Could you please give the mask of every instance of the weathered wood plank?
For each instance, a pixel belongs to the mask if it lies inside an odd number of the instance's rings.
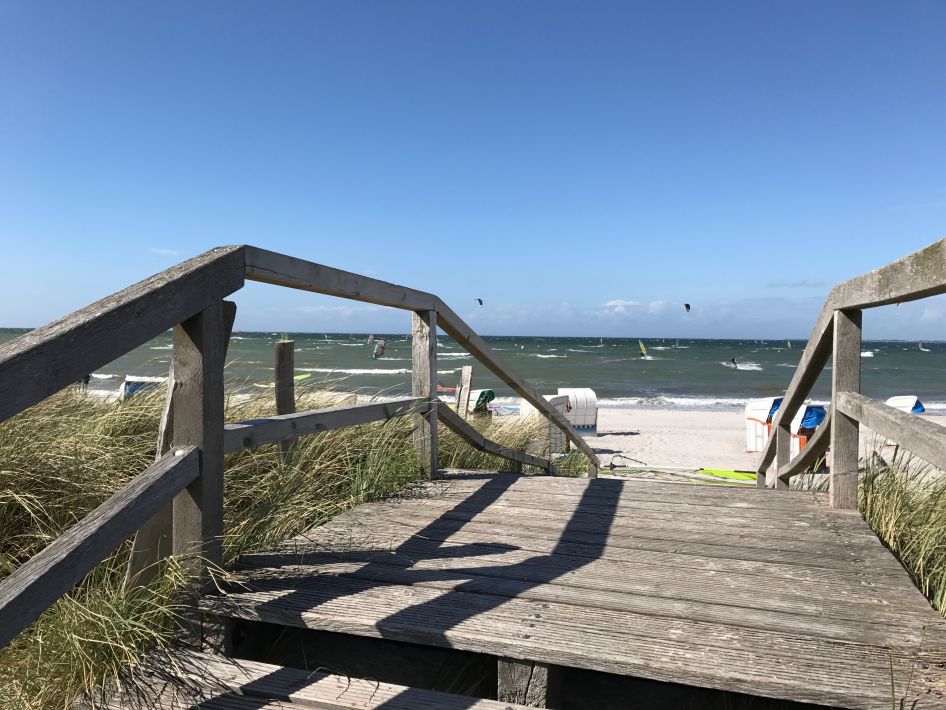
[[[503,703],[517,703],[529,707],[543,708],[556,706],[554,687],[554,677],[556,669],[546,664],[512,658],[498,658],[497,663],[497,700]]]
[[[223,301],[218,301],[174,328],[173,343],[174,392],[172,397],[173,435],[174,447],[197,446],[200,451],[200,476],[173,500],[172,550],[174,554],[188,554],[195,568],[203,568],[205,563],[222,564],[224,469],[223,435],[224,417],[224,387],[223,372],[229,332]]]
[[[436,310],[436,297],[428,293],[326,266],[247,245],[245,261],[246,266],[245,275],[247,279],[308,291],[413,311],[425,311]]]
[[[778,477],[786,482],[792,477],[805,472],[814,465],[827,450],[830,443],[831,422],[833,417],[833,408],[828,411],[827,416],[817,429],[814,436],[808,441],[804,449],[793,459],[778,469]]]
[[[296,412],[294,380],[294,341],[280,340],[274,346],[274,375],[276,410],[278,415],[292,414]],[[293,442],[286,440],[280,440],[281,455],[283,462],[287,459]]]
[[[40,552],[18,568],[0,584],[0,648],[8,643],[114,550],[141,525],[150,518],[198,476],[198,452],[192,447],[186,447],[165,456],[134,478],[110,498]]]
[[[946,430],[943,426],[910,413],[903,412],[881,402],[873,400],[856,392],[842,392],[837,393],[836,407],[844,415],[863,424],[879,435],[888,438],[939,469],[946,470]]]
[[[942,653],[913,648],[910,653],[870,645],[835,642],[789,634],[694,621],[681,617],[663,617],[419,586],[388,585],[327,575],[307,576],[290,594],[278,579],[269,587],[226,596],[205,598],[201,606],[214,614],[482,652],[560,665],[760,695],[848,707],[877,707],[891,698],[891,674],[900,693],[913,665],[946,661]],[[924,699],[928,687],[921,676],[909,690]]]
[[[437,336],[438,318],[435,309],[412,313],[412,395],[426,399],[432,403],[436,403],[437,375]],[[438,478],[438,407],[430,406],[423,411],[415,413],[413,437],[420,471],[429,479]]]
[[[856,509],[858,501],[859,426],[857,420],[839,411],[835,412],[830,438],[831,455],[829,501],[833,508]],[[861,379],[861,311],[839,311],[835,312],[832,380],[832,401],[836,403],[838,392],[859,392]]]
[[[466,365],[461,367],[461,374],[456,393],[456,411],[459,416],[465,420],[468,415],[470,394],[472,385],[472,365]]]
[[[125,584],[147,585],[158,573],[157,562],[171,554],[173,531],[173,502],[167,505],[137,531],[129,556]],[[173,435],[173,402],[175,387],[175,378],[172,358],[168,376],[167,391],[160,421],[156,445],[155,461],[171,450]],[[224,329],[227,335],[226,349],[228,348],[237,308],[233,301],[223,301]]]
[[[506,447],[487,439],[477,430],[455,412],[445,402],[438,402],[438,408],[439,420],[475,448],[481,451],[501,457],[514,462],[538,467],[548,471],[551,467],[550,461]]]
[[[833,309],[826,304],[819,315],[782,402],[773,420],[773,430],[777,432],[780,427],[787,429],[822,372],[831,353],[833,325]],[[772,435],[765,446],[757,469],[760,474],[765,474],[777,454],[778,436]],[[788,456],[781,463],[787,462]]]
[[[150,683],[145,675],[134,686],[108,699],[109,707],[126,709],[130,707],[167,708],[199,707],[207,710],[276,708],[269,701],[288,701],[277,705],[281,708],[318,708],[326,710],[521,710],[522,706],[408,687],[316,671],[298,669],[241,659],[234,659],[190,651],[176,651],[174,655],[174,669],[180,682],[168,687],[163,680],[167,675],[165,658],[156,656],[144,669],[144,673],[156,676]]]
[[[584,439],[571,425],[564,416],[549,404],[547,400],[538,393],[535,388],[511,368],[502,363],[494,350],[454,312],[444,303],[438,299],[437,306],[440,328],[452,337],[506,384],[554,422],[576,446],[583,453],[593,462],[596,467],[600,465],[596,455],[590,446]]]
[[[419,397],[410,397],[391,401],[307,411],[224,425],[224,453],[232,453],[240,450],[277,442],[293,440],[302,436],[384,420],[413,413],[427,407],[427,399]]]
[[[71,314],[0,345],[0,422],[10,417],[110,362],[205,308],[212,303],[243,287],[244,251],[242,245],[214,249],[96,302]]]

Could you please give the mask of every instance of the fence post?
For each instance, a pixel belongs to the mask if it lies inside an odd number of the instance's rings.
[[[786,416],[773,433],[776,438],[776,455],[774,464],[774,468],[770,467],[766,473],[765,484],[766,488],[779,489],[785,489],[789,488],[789,484],[778,477],[778,470],[791,460],[791,418]]]
[[[472,365],[461,366],[461,375],[456,394],[456,399],[457,413],[461,418],[466,419],[468,414],[468,410],[472,380]]]
[[[194,445],[200,448],[200,473],[197,479],[173,500],[172,550],[175,554],[198,553],[205,559],[194,562],[196,572],[206,579],[205,563],[222,564],[223,504],[223,462],[224,389],[223,370],[229,331],[223,301],[218,301],[174,328],[173,341],[174,388],[172,402],[173,446]]]
[[[278,415],[295,413],[294,370],[294,341],[288,340],[280,340],[275,343],[274,354],[274,366],[276,410]],[[292,441],[280,441],[281,460],[285,462],[293,445]]]
[[[840,413],[835,406],[839,392],[860,392],[861,368],[861,336],[862,312],[856,309],[834,311],[832,386],[832,405],[830,485],[829,501],[832,508],[856,509],[858,501],[859,424],[857,420]]]
[[[412,396],[428,398],[430,405],[425,413],[415,415],[414,442],[420,469],[429,479],[437,478],[438,460],[436,388],[437,384],[437,314],[435,310],[415,312],[412,317]]]

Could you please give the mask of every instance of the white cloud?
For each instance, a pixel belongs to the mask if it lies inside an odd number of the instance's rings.
[[[663,313],[670,307],[670,303],[665,301],[660,300],[656,300],[650,302],[648,306],[648,313],[658,315]]]
[[[640,303],[636,301],[619,299],[614,299],[603,304],[603,315],[609,316],[624,315],[631,309],[638,307]]]
[[[824,281],[811,278],[796,279],[798,280],[770,282],[766,284],[766,288],[820,288],[826,285]]]

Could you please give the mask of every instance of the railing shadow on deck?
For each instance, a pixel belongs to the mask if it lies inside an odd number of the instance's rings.
[[[589,482],[550,552],[512,563],[445,570],[412,570],[409,566],[418,561],[481,555],[487,547],[494,552],[519,550],[516,545],[492,541],[462,545],[447,545],[447,539],[503,497],[516,478],[511,476],[490,478],[477,490],[416,532],[386,555],[389,559],[401,559],[407,566],[398,574],[391,576],[392,562],[366,561],[356,572],[333,574],[330,579],[350,580],[351,586],[336,585],[320,594],[318,602],[306,607],[311,609],[371,587],[406,586],[416,583],[459,581],[450,589],[432,588],[440,594],[434,599],[404,608],[378,621],[376,627],[381,638],[402,638],[398,630],[408,625],[416,635],[419,626],[426,624],[424,643],[449,648],[448,632],[460,624],[500,607],[508,599],[518,597],[539,586],[550,583],[602,557],[616,513],[622,481],[610,479],[599,479]],[[286,570],[277,577],[263,580],[259,587],[268,591],[287,591],[275,602],[262,602],[256,607],[261,613],[278,606],[282,615],[293,601],[308,603],[312,597],[299,589],[300,576]],[[334,554],[319,552],[290,552],[265,555],[267,568],[337,562],[353,554],[351,550]],[[584,555],[578,556],[562,550],[579,528],[582,532]],[[590,515],[598,524],[592,533],[584,528]],[[304,627],[303,612],[298,616],[299,626]]]

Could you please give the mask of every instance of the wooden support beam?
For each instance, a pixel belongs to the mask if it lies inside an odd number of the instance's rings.
[[[790,428],[791,418],[780,422],[775,428],[772,436],[776,441],[776,457],[775,466],[767,470],[765,479],[767,488],[778,489],[785,489],[789,487],[786,481],[778,477],[778,470],[789,462],[791,455],[791,430]]]
[[[8,643],[111,553],[140,526],[198,477],[198,451],[193,447],[187,447],[166,455],[153,464],[43,550],[19,567],[0,584],[0,649]]]
[[[80,379],[242,287],[244,266],[244,247],[235,246],[214,249],[94,303],[71,314],[0,345],[0,422]]]
[[[412,319],[412,395],[425,398],[433,404],[436,403],[437,371],[437,312],[434,310],[414,312]],[[414,442],[420,469],[429,479],[438,478],[437,406],[430,406],[425,412],[415,415]]]
[[[830,444],[830,434],[834,408],[830,408],[826,417],[799,455],[778,469],[778,478],[787,482],[791,477],[804,473],[816,463],[821,456],[825,454]]]
[[[501,702],[515,703],[529,707],[544,708],[557,705],[554,678],[556,667],[548,664],[511,658],[499,657],[497,661],[497,699]]]
[[[296,410],[295,401],[294,376],[294,341],[286,340],[280,340],[275,344],[274,355],[275,398],[277,415],[293,414]],[[288,458],[292,444],[290,440],[280,440],[281,457],[284,463]]]
[[[842,392],[837,393],[835,408],[845,416],[862,423],[878,435],[890,440],[941,470],[946,470],[946,429],[941,425],[911,413],[904,412],[855,392]]]
[[[223,374],[228,330],[222,301],[218,301],[174,329],[173,365],[175,377],[172,399],[173,441],[175,447],[196,446],[200,451],[200,476],[174,500],[172,546],[173,554],[195,554],[194,568],[202,570],[205,562],[218,565],[222,563],[223,508],[223,467],[224,389]]]
[[[861,368],[861,330],[862,312],[858,310],[843,311],[839,310],[835,312],[834,329],[834,356],[832,374],[832,398],[834,414],[830,440],[831,454],[829,500],[832,508],[857,509],[859,440],[859,425],[857,420],[839,410],[836,405],[839,392],[860,392]]]
[[[436,309],[436,297],[431,294],[409,288],[251,246],[246,246],[245,275],[246,279],[292,288],[413,311],[427,311]]]
[[[429,399],[412,397],[384,402],[307,411],[238,423],[224,425],[224,452],[229,453],[282,441],[291,441],[303,436],[359,425],[425,411],[428,405]]]
[[[158,573],[158,562],[171,554],[173,529],[173,502],[169,502],[165,507],[143,525],[136,533],[129,556],[125,582],[126,586],[135,585],[146,586]],[[155,461],[159,459],[171,450],[173,438],[173,420],[175,381],[173,357],[168,373],[167,392],[157,435]],[[228,348],[237,309],[235,302],[223,301],[223,314],[224,328],[227,335],[225,348]]]
[[[600,466],[597,456],[585,439],[581,436],[561,413],[549,404],[548,400],[539,394],[535,388],[511,368],[502,363],[495,351],[454,312],[438,298],[437,305],[439,327],[454,339],[488,369],[564,431],[566,435],[596,466]]]
[[[439,421],[457,434],[475,448],[481,451],[507,459],[519,465],[524,464],[539,467],[554,474],[554,468],[549,460],[538,457],[503,446],[486,438],[467,421],[463,419],[445,403],[438,401],[438,411]]]
[[[468,415],[470,394],[472,385],[472,365],[466,365],[461,367],[461,374],[456,393],[456,411],[459,416],[465,420]]]

